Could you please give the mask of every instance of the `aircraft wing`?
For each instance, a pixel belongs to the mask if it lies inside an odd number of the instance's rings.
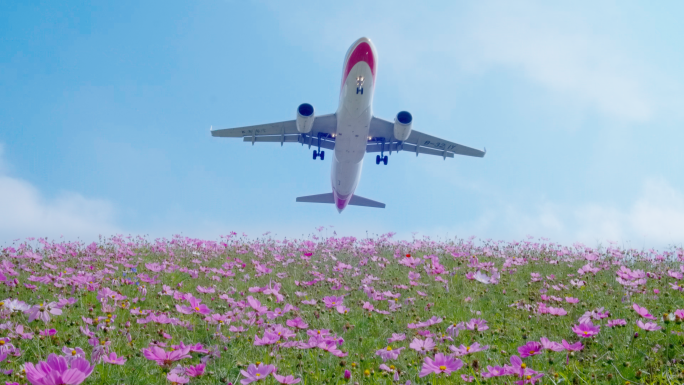
[[[369,134],[372,138],[367,146],[367,152],[396,151],[405,151],[423,154],[433,155],[445,157],[454,157],[454,155],[463,155],[477,157],[484,157],[486,152],[442,139],[414,130],[412,130],[409,138],[404,142],[393,139],[393,133],[394,123],[389,121],[373,117],[371,121]]]
[[[315,117],[312,129],[308,134],[301,134],[297,129],[295,120],[242,127],[212,130],[210,134],[214,137],[227,137],[238,138],[242,137],[244,142],[262,142],[285,143],[299,143],[313,145],[317,145],[320,137],[322,148],[330,149],[334,149],[334,134],[336,130],[337,119],[335,114],[329,114]]]

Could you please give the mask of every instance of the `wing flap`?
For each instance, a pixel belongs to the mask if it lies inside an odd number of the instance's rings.
[[[413,130],[407,140],[403,142],[398,142],[393,139],[393,123],[379,118],[373,117],[371,121],[369,135],[375,138],[380,138],[386,140],[385,149],[389,152],[389,146],[397,144],[397,147],[391,147],[392,151],[409,151],[416,152],[416,146],[419,146],[418,153],[447,157],[453,157],[454,154],[478,157],[484,157],[486,152],[442,139],[423,133],[419,131]],[[381,152],[381,144],[373,143],[367,146],[367,152]]]

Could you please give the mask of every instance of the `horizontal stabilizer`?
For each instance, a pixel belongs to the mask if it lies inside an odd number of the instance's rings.
[[[370,207],[381,208],[385,208],[385,204],[380,202],[375,201],[365,198],[361,197],[357,195],[353,195],[349,203],[349,205],[360,206]]]
[[[323,203],[334,204],[334,198],[333,193],[325,193],[321,194],[299,197],[296,198],[296,202],[317,203]]]
[[[296,198],[296,202],[315,203],[321,203],[334,204],[334,197],[333,193],[324,193],[326,194],[321,194],[299,197]],[[374,201],[357,195],[353,195],[348,205],[359,206],[381,208],[385,208],[385,204],[380,202]]]

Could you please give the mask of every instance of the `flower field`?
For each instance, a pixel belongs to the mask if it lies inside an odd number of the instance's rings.
[[[582,245],[565,246],[534,239],[512,243],[466,239],[437,241],[426,238],[394,241],[392,234],[366,239],[311,236],[307,239],[277,240],[264,236],[255,240],[233,233],[213,242],[177,236],[153,241],[142,238],[114,237],[90,244],[30,239],[1,248],[0,278],[4,301],[0,302],[0,383],[45,385],[72,384],[356,384],[683,384],[684,250],[626,250],[614,245],[592,248]]]

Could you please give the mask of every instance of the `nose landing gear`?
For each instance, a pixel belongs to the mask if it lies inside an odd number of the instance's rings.
[[[376,165],[378,165],[382,162],[385,165],[389,164],[388,163],[388,156],[384,156],[382,157],[379,155],[377,155],[376,158]]]

